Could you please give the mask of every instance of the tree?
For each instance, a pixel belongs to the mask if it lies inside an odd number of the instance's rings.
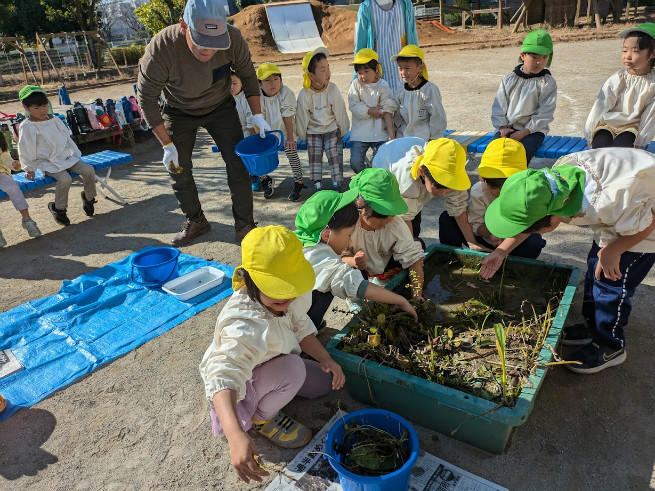
[[[137,18],[143,25],[146,29],[150,31],[153,35],[168,26],[177,23],[183,12],[185,4],[185,0],[151,0],[147,3],[145,3],[135,9],[135,14]]]
[[[24,38],[30,43],[34,42],[34,35],[35,31],[44,33],[49,32],[71,31],[78,29],[76,23],[72,18],[64,16],[57,16],[49,19],[47,12],[47,6],[61,6],[61,0],[0,0],[0,33],[10,36],[16,35]]]

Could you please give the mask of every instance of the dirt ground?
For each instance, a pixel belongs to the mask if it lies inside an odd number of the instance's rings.
[[[227,443],[211,436],[208,408],[197,366],[210,341],[223,301],[43,401],[0,424],[0,488],[61,490],[204,489],[250,489],[231,471]],[[637,292],[627,336],[627,363],[592,376],[576,375],[559,366],[550,371],[529,420],[515,431],[512,443],[504,455],[492,455],[435,432],[419,427],[420,447],[460,467],[512,489],[641,490],[655,487],[655,429],[652,416],[655,405],[655,367],[651,359],[655,344],[648,305],[655,296],[655,276],[652,272]],[[129,203],[126,207],[102,198],[92,219],[84,217],[79,200],[80,183],[71,189],[69,215],[73,224],[63,229],[55,223],[45,207],[53,198],[53,187],[32,192],[28,196],[33,215],[45,235],[31,241],[20,227],[19,217],[7,200],[0,202],[2,230],[9,245],[0,251],[0,310],[5,311],[27,301],[56,293],[63,282],[117,260],[147,245],[166,245],[183,220],[161,164],[161,149],[152,137],[129,151],[135,160],[112,170],[112,183]],[[490,131],[490,108],[500,79],[516,65],[518,47],[486,49],[427,48],[427,61],[431,78],[440,86],[450,129]],[[620,43],[616,38],[556,45],[552,71],[559,88],[557,111],[551,129],[552,134],[581,135],[584,121],[602,83],[620,66]],[[183,252],[238,265],[241,251],[235,243],[226,178],[221,159],[211,153],[209,136],[201,132],[194,156],[195,173],[205,211],[213,230]],[[277,187],[273,200],[255,196],[256,219],[260,225],[281,224],[292,228],[298,205],[285,199],[294,181],[284,158],[275,176]],[[566,226],[550,236],[541,259],[567,263],[583,269],[591,238],[588,231]],[[318,430],[339,406],[349,411],[362,407],[343,390],[316,401],[294,399],[286,412]],[[437,199],[426,208],[423,235],[429,245],[437,241],[437,217],[443,208]],[[75,92],[70,96],[82,100],[119,96],[131,92],[131,85]],[[346,59],[331,60],[332,78],[345,95],[351,75]],[[276,449],[259,437],[257,443],[265,459],[283,466],[295,453]],[[296,94],[302,84],[299,65],[282,66],[283,80]],[[330,312],[324,342],[344,325],[346,317]],[[569,320],[579,320],[580,298],[578,293]],[[83,148],[86,153],[103,150],[103,144]],[[474,177],[478,161],[474,158],[467,167]],[[13,111],[16,105],[4,104],[0,111]]]

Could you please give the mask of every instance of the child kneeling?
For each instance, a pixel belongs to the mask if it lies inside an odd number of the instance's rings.
[[[315,398],[342,387],[346,379],[341,369],[315,337],[316,330],[307,313],[311,303],[311,293],[315,280],[313,269],[303,256],[302,245],[292,232],[281,226],[269,226],[251,230],[242,242],[242,265],[236,268],[233,278],[233,294],[218,317],[213,341],[205,353],[199,368],[205,385],[206,396],[211,406],[210,413],[213,435],[227,437],[232,462],[241,479],[261,481],[261,476],[268,475],[256,463],[257,447],[247,431],[254,427],[257,432],[283,448],[299,448],[308,443],[312,435],[307,427],[280,412],[296,395]],[[317,361],[304,359],[299,356],[302,350]]]
[[[37,169],[56,180],[55,201],[48,204],[48,208],[58,224],[66,226],[71,224],[67,214],[68,196],[72,180],[71,172],[79,174],[83,178],[84,190],[81,194],[83,211],[89,217],[94,215],[94,205],[96,201],[95,171],[93,167],[81,160],[81,152],[71,138],[67,127],[59,118],[52,115],[49,100],[41,87],[27,85],[19,93],[19,98],[29,117],[21,124],[18,148],[20,159],[26,168],[25,177],[33,181]]]

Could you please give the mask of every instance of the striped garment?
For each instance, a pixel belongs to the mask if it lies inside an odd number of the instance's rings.
[[[399,53],[402,48],[402,39],[405,29],[405,21],[403,11],[399,1],[394,1],[391,9],[385,10],[381,8],[375,0],[370,0],[373,27],[375,34],[375,50],[378,54],[379,60],[383,70],[383,79],[386,80],[394,94],[403,84],[399,74],[396,62],[390,60],[391,57]]]

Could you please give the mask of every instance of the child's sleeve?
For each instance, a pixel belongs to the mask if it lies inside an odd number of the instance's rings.
[[[403,123],[403,119],[401,109],[403,107],[404,97],[404,93],[406,92],[403,87],[399,88],[394,96],[397,107],[397,109],[394,115],[394,125],[396,129],[400,128]]]
[[[348,105],[353,117],[353,121],[356,119],[364,120],[372,117],[368,113],[369,106],[361,99],[360,87],[356,80],[352,80],[348,93]]]
[[[468,207],[468,221],[472,228],[475,235],[478,235],[478,228],[484,223],[484,217],[487,207],[483,197],[481,186],[478,186],[479,182],[471,188],[470,200]]]
[[[309,111],[307,97],[305,89],[301,89],[298,96],[297,105],[297,109],[295,117],[295,130],[298,138],[307,141],[307,129],[309,121]]]
[[[331,102],[332,110],[337,122],[338,128],[342,137],[348,133],[350,129],[350,121],[347,112],[345,101],[341,95],[338,88],[335,84],[331,84],[330,89]]]
[[[495,98],[492,107],[491,121],[493,126],[497,131],[501,127],[505,127],[509,125],[509,121],[507,118],[507,113],[509,105],[509,99],[506,88],[504,77],[500,84]]]
[[[55,122],[58,128],[62,133],[68,137],[67,145],[76,156],[80,158],[82,154],[79,148],[73,140],[69,129],[63,121],[59,117],[55,117]]]
[[[317,333],[317,329],[310,318],[307,313],[311,306],[312,300],[312,292],[309,292],[295,299],[290,308],[292,327],[296,340],[300,343],[306,336]]]
[[[442,104],[440,92],[436,84],[431,84],[426,94],[426,108],[429,114],[429,119],[430,139],[435,139],[443,137],[447,128],[447,120],[445,110]]]
[[[252,376],[252,371],[254,367],[261,363],[268,350],[264,339],[261,334],[267,327],[267,322],[263,318],[246,317],[233,317],[223,320],[219,317],[216,328],[213,341],[203,357],[199,368],[205,387],[206,397],[211,403],[215,394],[220,391],[228,389],[233,390],[237,393],[237,402],[245,398],[246,384]]]
[[[602,87],[596,100],[588,116],[584,130],[584,137],[589,143],[593,137],[593,133],[605,114],[614,108],[618,98],[618,91],[620,88],[619,84],[620,80],[617,74],[613,74],[605,83]]]
[[[294,117],[296,113],[297,105],[296,97],[292,91],[284,85],[284,87],[280,106],[281,116],[284,117]]]
[[[360,270],[355,269],[344,262],[329,247],[320,244],[313,247],[309,253],[306,253],[306,258],[312,265],[314,269],[316,277],[314,289],[323,292],[330,292],[336,297],[344,299],[347,298],[358,298],[362,284],[365,281]]]
[[[549,132],[549,125],[553,120],[556,107],[557,89],[556,83],[553,77],[546,75],[546,82],[539,96],[539,105],[537,110],[532,116],[530,120],[525,127],[532,133],[540,132],[546,134]]]
[[[445,195],[444,199],[445,209],[450,216],[454,218],[459,216],[463,213],[467,211],[468,205],[468,191],[456,191],[454,190]]]
[[[19,136],[18,149],[20,162],[24,166],[26,171],[33,172],[37,170],[38,166],[36,151],[36,134],[31,125],[27,125],[23,124],[19,132]]]
[[[399,262],[404,269],[406,269],[418,261],[424,258],[424,252],[421,246],[420,242],[414,240],[412,233],[403,220],[399,217],[395,217],[391,225],[392,232],[395,236],[396,240],[393,246],[393,256],[395,260]]]
[[[635,147],[642,148],[648,145],[655,137],[655,96],[642,113],[638,130],[638,135],[635,141]]]
[[[394,115],[398,107],[398,105],[391,91],[390,86],[386,83],[380,85],[380,104],[382,107],[382,111]]]

